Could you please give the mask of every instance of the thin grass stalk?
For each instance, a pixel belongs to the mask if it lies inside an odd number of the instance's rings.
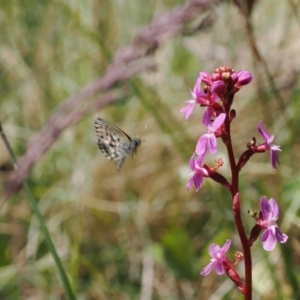
[[[46,222],[39,209],[36,201],[30,188],[25,179],[22,180],[22,185],[26,194],[27,194],[32,210],[38,220],[40,227],[46,241],[49,250],[52,255],[56,265],[65,291],[68,299],[72,300],[76,299],[74,295],[68,278],[61,261],[58,255],[55,247],[52,241],[48,230],[46,226]],[[18,173],[18,167],[16,158],[12,148],[10,145],[2,127],[2,123],[0,121],[0,133],[3,141],[8,151],[14,166],[14,168]]]

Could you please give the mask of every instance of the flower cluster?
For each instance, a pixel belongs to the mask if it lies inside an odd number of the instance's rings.
[[[252,76],[250,72],[244,70],[237,72],[232,68],[225,66],[216,69],[212,75],[206,72],[200,72],[193,89],[191,93],[192,99],[186,101],[187,105],[179,111],[185,114],[185,120],[190,117],[196,106],[203,107],[202,124],[207,128],[206,133],[199,137],[193,154],[189,162],[190,168],[192,172],[187,184],[187,191],[194,185],[197,193],[202,186],[204,177],[212,179],[226,187],[232,195],[232,204],[236,225],[240,229],[239,233],[243,248],[250,247],[262,231],[261,239],[263,247],[266,251],[270,251],[274,249],[277,241],[284,244],[288,239],[287,235],[281,232],[276,222],[279,216],[279,209],[276,201],[272,197],[269,201],[265,196],[261,198],[260,204],[261,210],[258,216],[255,212],[253,216],[257,222],[251,231],[249,239],[243,235],[244,229],[240,217],[240,202],[238,180],[232,179],[232,183],[229,183],[225,177],[217,172],[218,168],[224,164],[221,159],[217,160],[217,165],[213,167],[209,167],[203,163],[207,154],[214,155],[218,153],[217,141],[219,137],[226,146],[229,158],[232,177],[237,179],[241,170],[254,153],[259,153],[270,152],[270,158],[272,167],[277,171],[279,163],[278,151],[281,151],[280,146],[273,144],[274,136],[267,133],[262,121],[258,122],[257,130],[264,142],[257,144],[255,137],[247,144],[247,148],[236,162],[232,145],[230,131],[231,124],[236,116],[236,111],[231,108],[235,94],[244,86],[251,82]],[[226,274],[236,285],[242,293],[249,293],[234,267],[239,262],[243,256],[242,252],[236,258],[236,262],[232,263],[225,255],[231,244],[231,240],[228,239],[222,248],[215,244],[209,245],[209,253],[211,257],[210,263],[202,270],[201,275],[206,276],[215,268],[218,275]],[[249,261],[251,265],[251,258],[244,256],[246,266]],[[251,252],[247,251],[248,257]]]
[[[249,71],[242,71],[236,72],[232,69],[228,67],[220,67],[211,75],[206,72],[200,72],[195,84],[193,91],[191,93],[193,99],[185,101],[189,104],[180,110],[180,112],[185,113],[185,119],[188,119],[191,115],[197,103],[200,106],[205,108],[202,119],[202,124],[207,128],[207,132],[199,138],[194,152],[199,156],[195,158],[195,153],[190,160],[190,166],[192,171],[190,180],[187,185],[188,191],[194,183],[197,192],[199,190],[203,182],[203,177],[209,177],[202,165],[203,160],[208,152],[214,155],[218,153],[217,142],[217,138],[220,137],[226,138],[226,130],[224,126],[224,123],[229,111],[231,105],[226,99],[241,89],[242,86],[248,84],[253,79]],[[200,88],[203,84],[203,89]]]

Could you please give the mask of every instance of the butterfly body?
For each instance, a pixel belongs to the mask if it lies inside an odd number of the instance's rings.
[[[116,126],[98,117],[95,121],[95,128],[97,136],[97,141],[99,148],[106,157],[107,159],[117,161],[117,170],[120,170],[127,157],[132,156],[136,152],[138,147],[141,143],[141,139],[135,138],[133,139],[129,136],[126,133]]]

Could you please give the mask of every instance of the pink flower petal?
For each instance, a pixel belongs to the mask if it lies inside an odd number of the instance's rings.
[[[198,192],[201,187],[203,183],[203,175],[200,173],[195,173],[193,177],[194,179],[194,184],[196,188],[196,192]]]
[[[202,163],[205,157],[206,153],[204,153],[198,157],[195,161],[196,165],[197,166],[202,168],[201,165],[202,167]]]
[[[268,201],[266,196],[263,196],[261,199],[260,204],[261,210],[264,220],[269,220],[269,219],[271,216],[270,209],[270,205],[269,207]]]
[[[212,89],[212,91],[216,94],[220,96],[226,92],[226,87],[225,83],[221,80],[216,80],[218,81],[213,82]]]
[[[226,114],[225,113],[221,113],[214,121],[212,125],[208,127],[210,128],[209,129],[213,132],[214,132],[224,123],[226,116]]]
[[[224,274],[224,268],[222,263],[218,262],[215,264],[215,269],[217,274],[220,275]]]
[[[208,126],[210,125],[211,116],[211,112],[209,108],[205,108],[205,109],[202,119],[202,124],[207,127]]]
[[[201,79],[202,78],[198,77],[195,84],[193,91],[193,93],[195,97],[194,99],[196,100],[196,97],[198,93],[201,93]]]
[[[212,85],[212,81],[211,76],[209,73],[203,71],[199,73],[199,77],[201,78],[202,82],[203,82],[210,86]]]
[[[195,169],[195,160],[194,155],[190,158],[189,165],[192,171],[196,170]]]
[[[216,261],[211,261],[207,266],[202,269],[201,274],[202,276],[206,276],[213,270],[214,266],[216,263]]]
[[[208,250],[209,254],[212,258],[216,258],[220,249],[219,245],[218,245],[214,243],[210,245]]]
[[[231,240],[229,239],[227,239],[227,240],[221,249],[221,250],[224,255],[228,250],[229,249],[231,244]]]
[[[185,119],[188,119],[192,113],[195,105],[195,101],[193,100],[188,100],[184,102],[190,103],[188,105],[180,110],[181,113],[185,113]]]
[[[207,134],[203,134],[205,135],[202,135],[199,139],[197,143],[195,152],[200,156],[206,152],[206,149],[207,139],[209,135]]]
[[[270,209],[272,213],[272,218],[273,220],[277,220],[279,216],[279,208],[277,203],[275,199],[271,198],[268,202],[268,203],[270,207]]]
[[[251,82],[252,80],[252,76],[250,72],[248,71],[242,70],[237,72],[238,79],[238,83],[240,86],[245,85]]]
[[[207,147],[210,153],[212,154],[216,154],[217,152],[217,140],[214,134],[210,134],[208,139],[207,140]]]
[[[285,243],[288,239],[288,236],[286,234],[282,233],[280,229],[277,226],[275,229],[275,234],[277,241],[281,243]]]
[[[279,169],[277,167],[277,163],[279,166],[279,162],[278,153],[277,155],[276,151],[272,150],[270,150],[270,158],[272,166],[275,170]]]
[[[261,237],[262,245],[263,243],[263,248],[267,251],[271,251],[275,248],[276,244],[276,239],[274,234],[271,229],[272,228],[267,228],[263,233]]]
[[[188,192],[193,185],[194,183],[193,177],[191,177],[188,182],[186,186],[187,190]]]
[[[266,131],[262,122],[263,121],[259,121],[257,129],[259,133],[265,141],[266,142],[268,142],[269,138],[269,136]]]

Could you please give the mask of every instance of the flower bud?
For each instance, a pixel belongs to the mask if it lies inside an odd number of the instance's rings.
[[[237,110],[234,109],[230,110],[229,116],[229,120],[232,121],[236,116],[236,111]]]

